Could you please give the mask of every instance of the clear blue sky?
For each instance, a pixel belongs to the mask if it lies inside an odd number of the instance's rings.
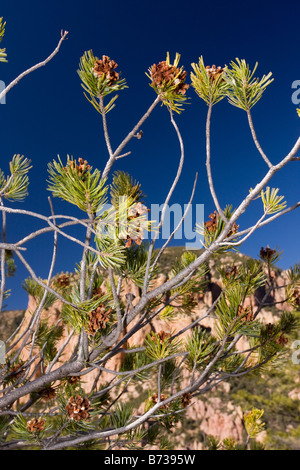
[[[206,64],[224,65],[237,57],[244,58],[253,67],[258,60],[258,76],[272,71],[275,80],[253,111],[253,118],[260,143],[272,162],[277,162],[289,152],[299,135],[300,122],[291,99],[293,81],[300,80],[299,39],[300,2],[296,1],[225,1],[204,2],[197,0],[187,0],[183,2],[123,1],[106,2],[93,0],[79,1],[11,1],[1,0],[0,14],[7,22],[5,38],[1,45],[7,49],[9,64],[0,64],[0,78],[7,84],[21,72],[47,56],[55,47],[62,28],[69,30],[69,39],[63,43],[61,51],[48,66],[25,78],[7,94],[6,105],[0,105],[1,140],[0,167],[7,172],[9,159],[16,153],[23,154],[32,160],[30,194],[26,202],[12,205],[49,214],[46,186],[47,163],[59,154],[65,160],[67,154],[87,159],[93,166],[103,170],[107,157],[100,116],[84,98],[77,73],[79,60],[84,51],[92,48],[96,56],[108,55],[117,62],[130,87],[120,93],[116,108],[107,116],[113,149],[117,146],[156,97],[145,74],[152,64],[164,60],[168,50],[172,59],[178,51],[189,76],[192,64],[203,54]],[[212,124],[212,162],[215,185],[221,205],[231,204],[235,207],[268,169],[254,147],[244,112],[231,106],[225,100],[213,109]],[[141,183],[149,204],[162,203],[175,176],[179,157],[179,146],[166,109],[158,106],[143,127],[144,139],[129,144],[132,155],[117,162],[114,169],[126,170]],[[187,204],[196,171],[200,173],[194,203],[205,204],[205,219],[214,208],[207,184],[205,162],[205,128],[206,106],[190,88],[187,95],[191,98],[183,113],[176,118],[185,143],[185,164],[180,182],[171,203]],[[299,212],[296,211],[259,230],[240,250],[256,258],[261,246],[279,247],[283,252],[279,267],[286,268],[299,261]],[[299,199],[299,164],[295,162],[274,178],[272,186],[278,187],[290,206]],[[46,276],[51,253],[52,236],[45,236],[28,245],[27,259],[34,257],[33,266],[41,277]],[[59,238],[59,258],[55,271],[74,270],[74,263],[80,260],[80,251],[73,245]],[[41,226],[33,219],[9,216],[8,221],[8,240],[12,241]],[[17,275],[7,283],[13,294],[8,304],[10,308],[26,308],[26,295],[18,286],[28,274],[19,263]],[[241,229],[254,223],[260,215],[258,200],[240,221]],[[55,212],[79,214],[65,203],[54,200]]]

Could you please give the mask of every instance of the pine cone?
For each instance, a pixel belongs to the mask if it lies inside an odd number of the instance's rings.
[[[81,377],[80,379],[80,376],[71,376],[67,377],[67,380],[69,384],[73,385],[77,385],[80,381]]]
[[[76,170],[77,174],[82,177],[86,175],[86,174],[90,169],[91,167],[86,160],[83,160],[83,158],[79,158],[78,160],[78,164],[75,163],[77,162],[73,160],[69,160],[67,166],[65,167],[64,168],[65,171],[68,171],[70,167],[72,170]]]
[[[182,395],[182,404],[183,408],[186,408],[191,402],[192,396],[191,394],[187,392]]]
[[[103,296],[104,294],[104,293],[100,287],[96,288],[94,288],[92,292],[92,296],[95,297],[99,297],[99,298]]]
[[[212,65],[212,67],[208,66],[206,66],[206,71],[210,81],[215,81],[223,74],[224,70],[225,69],[220,66],[216,67],[216,65]]]
[[[158,337],[159,340],[161,344],[162,344],[164,340],[171,337],[171,334],[163,331],[159,331],[161,332],[157,333]],[[152,340],[156,340],[157,338],[157,336],[153,335],[152,338]]]
[[[129,209],[128,214],[128,218],[129,220],[133,220],[143,215],[144,215],[151,211],[145,205],[140,202],[139,202]],[[128,235],[126,240],[125,245],[126,248],[130,248],[134,242],[139,246],[140,246],[144,237],[143,234],[143,229],[139,229],[139,227],[135,228],[135,232],[142,234],[139,236],[132,236]]]
[[[168,84],[170,81],[174,80],[174,84],[177,85],[174,91],[176,94],[180,94],[184,95],[189,87],[189,85],[185,83],[187,73],[186,71],[180,72],[180,69],[170,65],[165,61],[163,61],[158,64],[154,64],[151,69],[151,76],[154,84],[160,89],[164,83]]]
[[[219,214],[217,214],[217,211],[215,211],[209,215],[209,218],[212,219],[208,221],[204,224],[207,229],[209,232],[213,232],[217,229],[217,225],[219,217]]]
[[[27,429],[30,433],[34,433],[43,431],[45,423],[45,420],[40,418],[36,419],[34,418],[27,422]]]
[[[241,319],[246,322],[250,322],[254,320],[254,315],[251,309],[251,307],[247,307],[245,308],[241,306],[239,306],[238,312],[238,316],[243,318]]]
[[[266,248],[261,247],[260,254],[261,259],[265,261],[270,261],[272,257],[276,252],[276,250],[272,250],[268,245]]]
[[[79,395],[75,396],[77,397],[71,396],[70,398],[67,405],[66,406],[66,410],[69,418],[76,421],[85,420],[89,419],[89,415],[88,411],[90,408],[90,403],[88,399],[84,398],[83,398]]]
[[[276,339],[276,343],[282,346],[286,345],[288,343],[288,339],[283,333]]]
[[[218,222],[219,217],[220,217],[216,210],[211,214],[209,216],[210,220],[204,223],[204,225],[209,232],[215,232],[217,228]],[[225,238],[230,237],[230,236],[238,231],[239,227],[238,225],[234,223],[231,229]]]
[[[151,396],[150,400],[151,400],[153,404],[157,404],[158,402],[158,395],[156,392],[155,394]],[[163,401],[167,399],[167,395],[166,395],[162,393],[160,397],[161,399],[161,401]],[[167,409],[168,407],[168,405],[163,405],[162,404],[161,409]]]
[[[102,78],[105,74],[105,76],[108,81],[108,86],[110,86],[115,82],[119,80],[119,73],[118,73],[114,70],[119,65],[113,60],[109,60],[111,59],[107,56],[103,55],[101,60],[97,60],[94,67],[93,71],[94,75],[98,78]]]
[[[229,237],[234,234],[238,232],[239,227],[240,226],[234,223],[231,229],[227,235],[226,238]]]
[[[270,323],[268,323],[267,326],[267,333],[268,337],[272,336],[274,332],[274,325]]]
[[[18,378],[24,373],[24,368],[25,362],[22,361],[18,363],[15,366],[10,369],[10,375],[17,379]]]
[[[300,306],[300,293],[298,289],[294,289],[292,293],[292,302],[293,302],[295,306],[299,308]]]
[[[129,219],[132,220],[148,213],[149,213],[150,209],[140,202],[139,202],[129,209],[128,214]]]
[[[87,172],[90,168],[90,166],[86,160],[83,160],[83,158],[79,158],[78,161],[77,170],[78,174],[82,175],[83,174]]]
[[[39,392],[39,394],[43,400],[48,401],[49,401],[55,398],[56,396],[56,390],[52,387],[47,387]]]
[[[100,304],[97,308],[98,309],[92,310],[89,314],[89,324],[88,333],[94,336],[99,329],[104,329],[111,316],[112,310],[112,309],[105,310],[105,306],[104,304]]]
[[[60,274],[55,280],[55,285],[60,288],[64,288],[69,286],[70,284],[70,279],[69,275],[65,274]]]
[[[237,266],[230,266],[232,267],[227,267],[226,271],[225,269],[225,274],[226,278],[233,278],[237,275],[238,271],[238,270]]]

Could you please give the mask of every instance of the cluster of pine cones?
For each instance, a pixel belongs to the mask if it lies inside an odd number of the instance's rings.
[[[176,86],[174,93],[184,95],[189,87],[189,85],[185,83],[187,72],[185,71],[180,72],[180,69],[168,64],[166,61],[163,61],[158,64],[154,64],[151,69],[151,75],[153,82],[158,88],[162,87],[164,83],[169,84],[172,80]]]
[[[114,60],[110,60],[109,56],[103,55],[101,60],[97,60],[94,67],[93,71],[94,75],[98,78],[102,78],[104,75],[108,81],[108,86],[112,86],[115,82],[119,80],[119,73],[115,71],[118,65]]]

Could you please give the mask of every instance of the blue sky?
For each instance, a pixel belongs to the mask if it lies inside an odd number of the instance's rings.
[[[107,55],[116,61],[129,88],[119,93],[116,108],[108,114],[108,123],[113,149],[117,146],[154,100],[155,95],[145,74],[151,65],[165,59],[168,50],[172,60],[177,52],[181,54],[181,63],[190,74],[191,66],[202,54],[206,64],[224,65],[238,57],[247,61],[251,67],[258,61],[257,75],[261,76],[272,70],[275,79],[253,111],[253,119],[261,145],[272,162],[276,163],[289,152],[299,135],[300,122],[291,99],[293,82],[300,79],[299,42],[299,25],[300,3],[296,1],[253,1],[247,4],[239,1],[223,1],[205,2],[194,0],[174,3],[132,0],[108,2],[96,1],[9,1],[1,0],[0,15],[7,21],[5,38],[1,45],[7,49],[9,63],[1,65],[0,79],[7,84],[25,69],[42,60],[55,48],[62,28],[69,31],[69,39],[63,43],[61,51],[48,65],[25,78],[7,94],[5,105],[0,105],[1,140],[0,167],[7,172],[9,159],[16,153],[23,154],[32,160],[33,167],[30,173],[30,194],[26,201],[11,206],[49,213],[46,188],[47,163],[58,155],[65,160],[67,154],[87,159],[91,165],[103,170],[107,157],[100,117],[84,97],[77,72],[79,61],[85,50],[92,49],[96,56]],[[221,205],[231,204],[236,207],[267,170],[252,141],[245,112],[223,101],[212,110],[212,167],[215,185]],[[175,176],[180,155],[178,142],[166,109],[158,106],[143,127],[144,137],[131,142],[126,149],[132,155],[118,161],[114,168],[127,171],[142,184],[149,205],[163,202]],[[188,203],[196,171],[199,175],[194,203],[205,205],[205,219],[214,209],[207,182],[205,163],[205,123],[207,108],[190,87],[187,94],[190,100],[183,113],[175,117],[185,142],[185,163],[181,178],[171,203]],[[299,261],[299,212],[296,211],[259,230],[241,247],[241,252],[257,258],[261,246],[279,247],[283,252],[279,266],[285,269]],[[271,186],[279,187],[289,206],[298,201],[299,163],[293,162],[273,179]],[[51,254],[52,236],[48,235],[28,244],[27,260],[33,258],[33,267],[41,277],[46,276]],[[72,270],[80,257],[80,249],[59,238],[59,258],[55,271]],[[8,241],[14,241],[42,225],[33,219],[9,216],[8,221]],[[10,308],[26,308],[26,295],[18,286],[29,274],[18,264],[17,276],[7,283],[13,294],[8,304]],[[241,229],[252,225],[261,214],[258,200],[240,220]],[[80,214],[66,203],[54,200],[55,213]]]

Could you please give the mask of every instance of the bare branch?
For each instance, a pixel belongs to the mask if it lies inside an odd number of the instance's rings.
[[[28,69],[22,73],[7,86],[0,94],[0,102],[12,88],[19,83],[19,81],[27,75],[44,66],[49,62],[51,61],[53,57],[57,54],[60,48],[62,43],[66,38],[68,34],[68,31],[64,31],[58,44],[54,51],[43,61],[39,63]]]

